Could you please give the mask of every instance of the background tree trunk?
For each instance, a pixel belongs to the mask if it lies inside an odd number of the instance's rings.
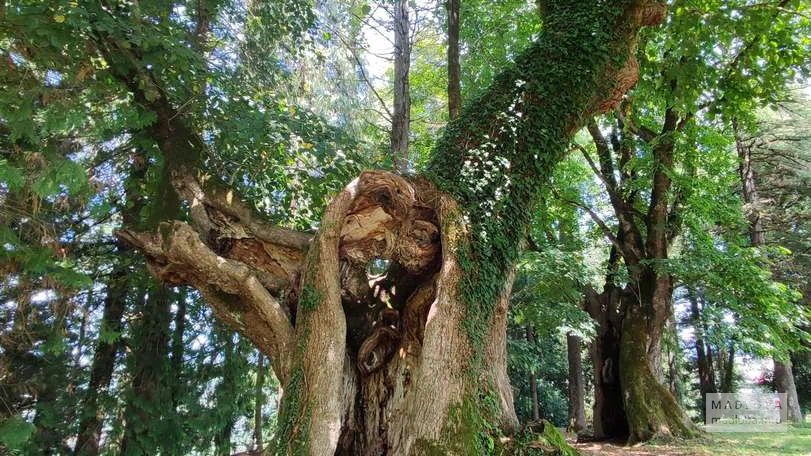
[[[537,379],[534,371],[531,371],[528,380],[530,388],[530,395],[532,403],[531,409],[532,419],[534,422],[540,420],[540,407],[537,384]],[[527,328],[527,342],[531,344],[535,344],[535,339],[533,327],[529,326]]]
[[[220,404],[218,399],[218,406],[217,411],[220,418],[216,424],[217,428],[214,436],[214,440],[217,456],[230,456],[232,448],[231,441],[236,416],[239,411],[237,407],[232,402],[237,386],[237,377],[240,373],[235,367],[235,358],[239,356],[239,352],[235,346],[233,334],[226,330],[221,330],[224,337],[224,342],[223,359],[221,368],[222,372],[222,380],[217,386],[217,391],[215,391],[215,396],[223,398],[229,402]]]
[[[775,358],[774,363],[774,380],[778,393],[787,393],[787,418],[790,422],[797,423],[802,423],[804,419],[800,405],[793,373],[791,360],[779,361]]]
[[[699,303],[697,293],[695,289],[691,288],[688,291],[688,298],[690,302],[691,316],[691,320],[695,333],[696,340],[695,345],[697,361],[700,397],[699,402],[699,408],[703,419],[705,412],[705,406],[706,394],[717,392],[714,371],[708,357],[708,353],[704,337],[706,325],[704,324],[699,307]]]
[[[264,391],[265,375],[264,355],[259,351],[257,358],[257,367],[256,388],[254,406],[254,433],[253,437],[254,445],[254,451],[262,454],[264,446],[263,441],[263,433],[262,429],[263,425],[262,409],[264,405],[265,399]]]
[[[735,392],[735,372],[734,368],[735,364],[735,341],[731,339],[726,350],[726,355],[723,361],[723,373],[720,384],[720,392],[725,393],[730,393]]]
[[[111,381],[117,353],[120,346],[120,340],[107,341],[100,337],[96,345],[87,392],[82,402],[81,409],[81,418],[74,451],[75,456],[96,456],[99,452],[99,442],[103,417],[99,402],[99,397],[109,386]],[[106,296],[103,304],[104,308],[99,333],[100,335],[121,334],[122,330],[122,319],[126,304],[126,295],[129,290],[127,278],[128,270],[118,268],[113,270],[107,284]]]
[[[42,350],[43,370],[36,396],[35,414],[33,422],[36,429],[31,438],[29,445],[47,455],[57,455],[64,454],[70,450],[65,446],[66,433],[63,418],[70,410],[65,406],[64,395],[68,386],[68,378],[69,357],[67,351],[67,344],[63,343],[67,330],[67,296],[59,296],[54,304],[55,310],[54,320],[45,341],[44,349]]]
[[[569,429],[573,430],[575,433],[579,433],[585,429],[585,389],[581,357],[581,339],[577,336],[570,333],[567,337],[568,379],[568,417]]]
[[[133,334],[130,340],[132,348],[131,372],[132,372],[131,391],[127,402],[124,434],[121,444],[121,453],[129,455],[154,454],[165,442],[161,442],[160,433],[146,431],[160,424],[164,416],[163,411],[165,401],[171,402],[170,392],[167,385],[169,339],[170,303],[170,291],[165,285],[153,284],[147,296],[142,289],[136,302],[136,310],[139,314],[139,318],[133,329]]]
[[[453,120],[459,117],[462,109],[460,56],[459,51],[460,15],[460,0],[447,0],[446,7],[447,12],[448,44],[447,55],[448,77],[448,99],[449,119]]]
[[[410,94],[409,77],[411,50],[409,13],[407,0],[395,0],[394,7],[394,103],[392,117],[391,144],[391,150],[395,160],[395,168],[401,172],[407,172],[409,159],[408,151],[410,124]]]

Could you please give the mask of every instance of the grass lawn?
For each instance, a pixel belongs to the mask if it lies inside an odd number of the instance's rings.
[[[759,456],[811,456],[811,423],[801,426],[790,426],[787,433],[708,433],[702,438],[693,440],[664,442],[652,442],[629,447],[614,444],[598,443],[587,443],[575,445],[583,455],[672,456],[746,456],[750,455]]]

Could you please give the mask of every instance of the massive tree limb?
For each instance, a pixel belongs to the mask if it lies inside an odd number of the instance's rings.
[[[243,263],[218,256],[202,242],[198,233],[182,222],[169,222],[161,225],[157,234],[135,232],[123,230],[116,233],[120,239],[142,250],[147,258],[150,270],[156,278],[172,285],[192,285],[200,290],[219,319],[253,341],[263,352],[269,354],[274,370],[281,381],[287,381],[290,369],[290,359],[294,337],[289,311],[285,308],[271,295],[266,286],[273,278],[266,278],[264,283],[257,278],[264,275]]]
[[[479,437],[484,421],[496,423],[509,434],[517,425],[506,369],[506,313],[512,275],[540,189],[585,118],[614,109],[638,77],[636,38],[638,28],[663,21],[665,6],[651,0],[624,0],[607,5],[597,0],[541,1],[544,27],[538,42],[525,51],[444,133],[423,178],[405,178],[382,172],[365,172],[332,200],[312,241],[305,236],[269,228],[227,190],[208,190],[206,181],[178,166],[172,178],[179,195],[190,203],[191,226],[176,222],[163,224],[156,235],[123,231],[118,235],[144,251],[156,276],[174,283],[188,283],[200,289],[221,319],[252,339],[267,354],[284,385],[276,454],[475,454],[483,451]],[[178,141],[164,133],[185,131],[179,118],[157,116],[171,128],[155,131],[162,153],[171,154]]]

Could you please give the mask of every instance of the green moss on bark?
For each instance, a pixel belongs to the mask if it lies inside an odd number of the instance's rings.
[[[646,350],[648,339],[646,321],[640,311],[632,309],[625,317],[620,348],[620,377],[625,409],[629,427],[629,441],[633,443],[659,437],[668,438],[689,438],[697,436],[699,431],[684,414],[673,396],[655,377],[651,371]]]
[[[410,453],[414,456],[441,456],[454,455],[477,456],[530,456],[534,455],[577,456],[578,452],[566,442],[565,437],[552,424],[544,422],[543,432],[538,433],[526,428],[512,438],[506,438],[492,422],[492,413],[497,405],[495,397],[474,398],[467,395],[461,403],[450,408],[447,422],[442,431],[443,438],[439,441],[418,440]],[[490,404],[483,409],[481,403]]]

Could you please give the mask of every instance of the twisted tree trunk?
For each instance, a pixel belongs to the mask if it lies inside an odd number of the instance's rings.
[[[506,369],[507,306],[514,268],[539,191],[585,117],[614,109],[637,79],[636,36],[639,27],[661,23],[666,9],[652,0],[623,0],[610,5],[594,0],[543,1],[544,29],[538,42],[517,58],[514,66],[504,71],[486,92],[449,125],[422,177],[407,178],[384,172],[365,171],[332,200],[314,237],[268,225],[228,190],[179,164],[172,172],[177,193],[190,203],[191,226],[181,222],[163,223],[156,233],[118,232],[119,237],[144,251],[153,274],[166,282],[197,286],[218,318],[254,342],[268,358],[284,389],[274,454],[352,455],[483,454],[485,434],[495,427],[509,434],[518,426]],[[158,140],[162,151],[178,141]]]

